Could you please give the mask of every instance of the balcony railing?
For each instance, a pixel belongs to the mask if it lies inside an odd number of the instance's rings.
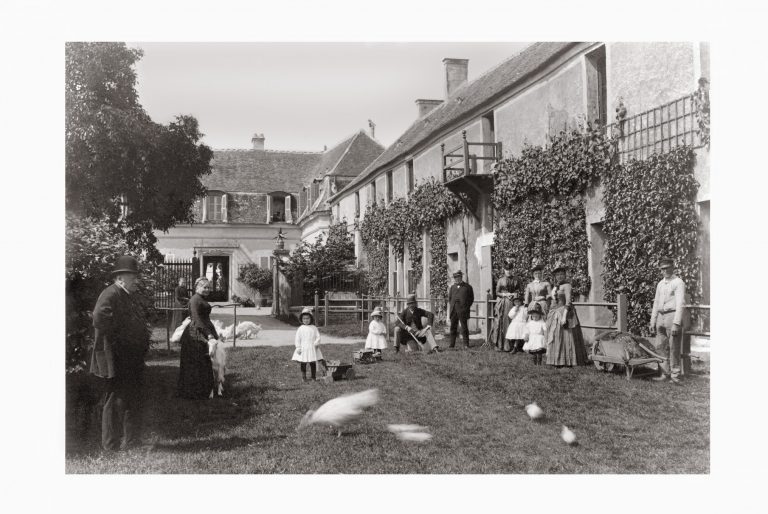
[[[480,143],[468,142],[466,138],[466,131],[462,131],[462,143],[456,147],[446,151],[444,144],[441,144],[443,176],[443,183],[448,182],[454,179],[479,173],[478,161],[498,161],[501,157],[501,143]],[[471,152],[473,148],[479,148],[485,154],[491,153],[488,155],[478,155]]]
[[[609,125],[607,129],[607,135],[615,138],[620,162],[624,163],[631,159],[643,160],[654,153],[665,153],[677,147],[685,145],[695,148],[704,146],[699,130],[697,115],[696,93],[672,101]]]

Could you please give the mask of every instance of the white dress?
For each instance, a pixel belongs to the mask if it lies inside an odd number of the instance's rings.
[[[537,321],[529,320],[525,326],[525,332],[528,337],[528,339],[523,347],[523,351],[532,351],[546,349],[546,323],[541,319]]]
[[[376,320],[372,320],[369,325],[369,330],[366,341],[365,346],[366,349],[387,349],[386,332],[386,328],[383,322]]]
[[[320,335],[316,325],[302,325],[297,330],[295,338],[295,343],[296,349],[293,355],[292,360],[300,362],[313,362],[324,359],[319,347],[320,341]],[[299,348],[301,352],[299,355]]]
[[[511,319],[505,336],[506,339],[515,340],[520,340],[524,339],[525,333],[525,328],[527,320],[527,307],[520,305],[522,306],[514,306],[509,312],[508,317]]]

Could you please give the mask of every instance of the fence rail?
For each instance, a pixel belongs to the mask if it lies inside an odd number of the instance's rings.
[[[640,160],[644,159],[655,153],[665,153],[674,148],[684,145],[696,148],[703,146],[698,130],[698,123],[696,117],[695,94],[690,94],[683,97],[609,125],[607,127],[607,134],[616,137],[618,144],[619,162],[624,163],[633,158]]]
[[[174,303],[174,291],[178,284],[179,278],[185,278],[188,293],[191,293],[193,285],[198,275],[199,261],[196,257],[189,259],[178,259],[166,260],[160,267],[158,271],[158,277],[153,294],[155,308],[162,309],[172,308]]]

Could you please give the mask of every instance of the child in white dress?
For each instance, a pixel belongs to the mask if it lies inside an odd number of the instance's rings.
[[[513,305],[508,314],[510,321],[505,337],[512,349],[513,354],[522,351],[528,314],[527,308],[523,304],[522,299],[518,293],[512,293],[512,299]]]
[[[366,349],[373,349],[376,354],[381,354],[381,351],[387,347],[386,334],[387,330],[385,325],[382,320],[382,310],[377,306],[371,314],[371,320],[369,326],[369,330],[366,341],[365,346]]]
[[[547,331],[546,324],[542,319],[542,311],[540,306],[536,302],[528,311],[530,318],[525,327],[525,333],[524,338],[526,342],[522,350],[527,351],[532,355],[534,365],[542,365],[543,355],[546,351],[546,333]]]
[[[300,316],[301,324],[296,333],[295,340],[296,349],[293,355],[292,360],[299,362],[303,380],[307,382],[306,369],[307,362],[310,364],[311,376],[312,380],[316,380],[316,373],[317,361],[323,361],[323,356],[319,347],[320,343],[320,334],[314,322],[311,308],[304,308]]]

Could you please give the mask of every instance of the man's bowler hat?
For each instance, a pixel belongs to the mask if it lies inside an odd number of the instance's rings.
[[[126,255],[119,257],[111,274],[128,273],[139,274],[138,261],[135,257]]]

